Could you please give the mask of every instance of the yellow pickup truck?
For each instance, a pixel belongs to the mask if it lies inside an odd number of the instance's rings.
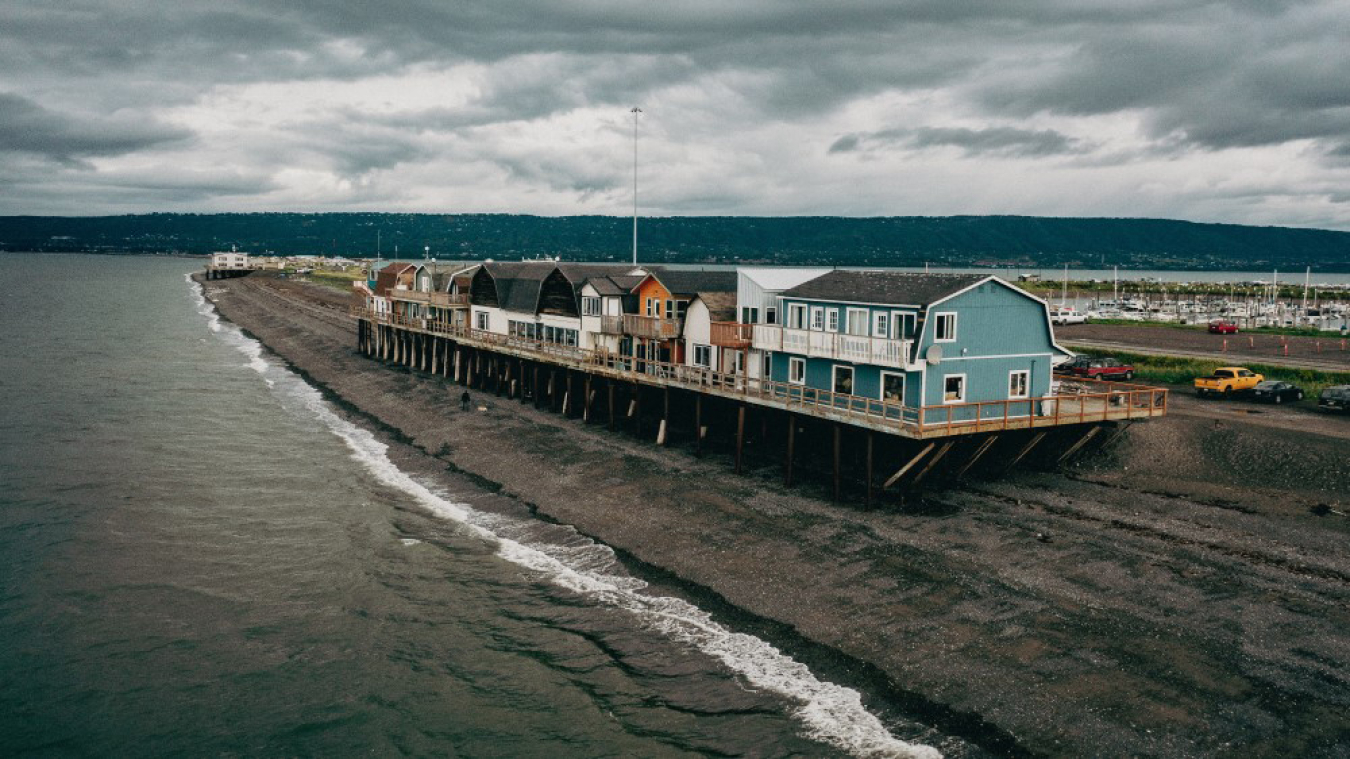
[[[1213,374],[1207,377],[1202,377],[1194,379],[1194,385],[1197,395],[1204,396],[1213,394],[1229,398],[1235,393],[1248,391],[1264,380],[1264,376],[1242,367],[1222,367],[1215,370]]]

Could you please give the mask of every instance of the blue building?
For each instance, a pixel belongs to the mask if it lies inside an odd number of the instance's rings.
[[[841,396],[854,396],[896,406],[907,419],[915,420],[921,407],[931,407],[924,413],[924,423],[974,419],[975,414],[988,417],[1049,413],[1034,400],[1051,394],[1052,365],[1071,354],[1055,343],[1047,303],[996,277],[984,275],[933,274],[835,270],[783,292],[780,297],[781,326],[755,325],[754,348],[769,352],[768,366],[771,379],[786,386],[840,394],[836,402],[848,402]],[[987,409],[967,404],[992,403]]]

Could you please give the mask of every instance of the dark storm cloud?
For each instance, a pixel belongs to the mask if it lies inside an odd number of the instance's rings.
[[[506,175],[516,188],[591,198],[614,193],[623,177],[594,160],[548,155],[587,150],[573,134],[553,142],[521,125],[551,125],[582,109],[645,107],[652,135],[672,146],[750,152],[744,166],[772,174],[784,153],[734,140],[759,128],[818,156],[823,133],[836,135],[828,154],[859,153],[883,162],[920,150],[936,167],[981,156],[1028,162],[1052,158],[1086,172],[1151,160],[1185,161],[1226,149],[1273,148],[1307,140],[1306,166],[1342,171],[1350,158],[1350,51],[1345,0],[1136,0],[841,0],[697,0],[660,4],[613,0],[505,0],[490,2],[327,0],[67,1],[0,4],[0,93],[0,150],[80,166],[94,158],[159,150],[191,136],[181,122],[206,135],[205,122],[241,126],[216,130],[208,162],[237,163],[262,196],[278,197],[261,178],[291,167],[293,176],[323,173],[368,188],[379,175],[431,161],[452,143],[454,160],[479,162],[480,176]],[[466,86],[453,97],[395,98],[387,109],[365,97],[312,106],[284,119],[237,117],[223,103],[282,111],[289,105],[275,96],[239,94],[253,85],[357,83],[387,77],[393,89],[420,72],[450,73]],[[667,191],[688,209],[715,197],[733,214],[745,197],[691,171],[683,180],[701,183]],[[832,160],[825,171],[849,171],[868,162]],[[144,176],[127,194],[158,192]],[[794,189],[796,208],[816,201],[804,190]]]
[[[130,115],[117,115],[101,118],[86,117],[82,118],[50,110],[27,98],[9,93],[0,93],[0,151],[31,153],[61,162],[71,162],[87,156],[124,154],[186,139],[191,135],[187,131],[158,124],[151,120]]]
[[[828,153],[862,152],[897,148],[918,149],[941,147],[954,147],[963,150],[966,155],[992,154],[1006,156],[1044,156],[1074,152],[1079,142],[1052,130],[1026,130],[1007,127],[995,127],[983,129],[922,127],[914,129],[895,129],[863,134],[852,134],[841,137],[830,146]]]

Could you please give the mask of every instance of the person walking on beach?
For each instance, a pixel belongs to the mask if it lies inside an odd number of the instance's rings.
[[[470,408],[471,398],[469,393],[467,390],[462,393],[460,400],[461,402],[461,407],[463,411],[468,411]]]

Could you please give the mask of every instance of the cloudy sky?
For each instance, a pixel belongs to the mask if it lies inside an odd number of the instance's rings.
[[[0,214],[98,214],[161,211],[386,211],[628,214],[632,205],[633,105],[641,108],[638,143],[641,212],[664,215],[907,215],[1002,214],[1128,216],[1350,229],[1350,0],[1194,2],[1163,0],[686,0],[670,3],[603,0],[174,0],[63,0],[51,3],[0,0]]]

